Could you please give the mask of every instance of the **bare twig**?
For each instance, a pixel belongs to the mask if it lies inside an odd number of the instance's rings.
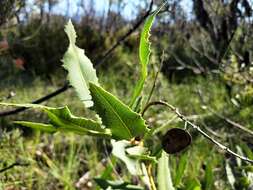
[[[172,55],[174,59],[175,59],[177,63],[181,65],[182,67],[193,71],[198,69],[199,71],[200,69],[190,65],[186,63],[183,62],[185,61],[182,61],[174,52]]]
[[[253,131],[252,131],[244,126],[228,118],[214,110],[208,106],[207,105],[207,104],[202,95],[202,92],[199,88],[197,92],[199,96],[201,101],[204,105],[201,107],[204,109],[208,109],[208,111],[209,111],[213,114],[227,122],[229,124],[236,128],[241,130],[246,133],[251,134],[249,135],[253,136]]]
[[[158,69],[156,73],[155,72],[155,77],[153,83],[153,84],[148,97],[145,105],[147,105],[150,101],[153,94],[154,90],[156,86],[157,79],[160,71],[161,71],[161,68],[163,67],[164,59],[164,55],[165,57],[164,52],[163,50],[162,54],[161,61]]]
[[[69,87],[68,83],[65,83],[64,86],[51,93],[36,100],[31,103],[33,104],[37,104],[41,103],[45,101],[62,93],[63,92],[65,92]],[[17,108],[12,110],[1,112],[0,113],[0,117],[2,117],[10,115],[16,114],[25,110],[29,108],[26,107],[20,107],[22,108]]]
[[[208,107],[206,107],[207,109],[221,119],[222,119],[228,123],[229,124],[236,128],[241,130],[251,135],[252,137],[253,135],[253,131],[252,131],[244,126],[228,118],[221,114],[216,112],[212,109]]]
[[[156,186],[154,182],[154,180],[152,174],[152,164],[149,164],[147,167],[147,171],[150,183],[151,187],[151,190],[157,190]]]
[[[198,131],[199,133],[210,141],[224,151],[233,156],[241,159],[242,160],[250,163],[253,164],[253,160],[252,160],[248,158],[238,154],[234,152],[230,149],[213,138],[211,137],[201,129],[201,128],[190,121],[183,115],[179,112],[177,108],[170,104],[164,101],[153,101],[155,102],[150,102],[144,109],[142,112],[142,116],[147,111],[149,107],[156,105],[162,105],[167,107],[173,112],[183,121],[188,124],[194,129]]]
[[[106,52],[103,56],[95,65],[96,67],[104,63],[104,62],[108,57],[121,43],[125,41],[125,39],[137,29],[151,13],[153,5],[153,0],[152,0],[149,6],[149,9],[148,10],[135,25],[131,26],[133,27],[129,29],[127,33],[126,33],[121,37],[118,39],[118,41],[107,51]]]
[[[197,53],[201,56],[205,57],[207,60],[216,65],[220,65],[219,64],[215,59],[211,57],[207,54],[205,53],[207,52],[203,52],[195,46],[190,42],[189,43],[190,47]]]
[[[14,162],[14,163],[4,168],[0,169],[0,173],[2,173],[10,169],[11,169],[16,166],[20,166],[25,167],[29,165],[28,163]]]

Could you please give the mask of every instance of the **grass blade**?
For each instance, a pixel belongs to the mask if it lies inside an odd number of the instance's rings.
[[[169,160],[167,154],[163,150],[161,158],[158,161],[158,189],[161,190],[174,190],[174,189],[171,177],[169,166]]]

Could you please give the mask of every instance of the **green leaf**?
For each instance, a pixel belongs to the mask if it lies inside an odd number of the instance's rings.
[[[93,82],[93,83],[98,85],[98,78],[97,78],[95,69],[94,69],[92,64],[88,57],[84,54],[84,50],[79,48],[75,45],[76,41],[76,32],[70,20],[67,25],[65,27],[65,31],[67,34],[69,41],[69,45],[68,49],[63,58],[63,66],[68,72],[68,78],[70,82],[71,85],[73,86],[82,102],[84,103],[86,107],[90,107],[93,105],[90,94],[89,89],[89,82]]]
[[[142,190],[145,189],[141,187],[136,185],[132,185],[128,182],[120,181],[115,181],[107,180],[100,178],[94,178],[94,180],[101,188],[106,189],[115,189],[120,190],[118,189],[125,190]]]
[[[77,117],[73,115],[70,111],[67,106],[58,108],[54,108],[46,106],[34,104],[26,104],[6,103],[0,103],[0,105],[9,106],[28,107],[40,109],[47,113],[47,114],[50,119],[50,124],[46,124],[30,122],[22,121],[18,121],[14,122],[21,125],[32,128],[42,130],[42,131],[52,133],[57,131],[68,132],[73,132],[80,135],[86,135],[97,136],[107,138],[111,138],[111,130],[102,128],[101,124],[95,121],[81,117]],[[53,126],[54,128],[51,127]]]
[[[129,157],[126,153],[125,149],[129,146],[131,146],[130,142],[125,140],[120,141],[116,141],[112,140],[111,142],[113,147],[112,154],[121,160],[125,163],[128,170],[132,175],[142,175],[141,167],[140,162],[136,159]]]
[[[80,135],[87,135],[105,137],[111,137],[111,133],[110,130],[102,128],[100,123],[96,122],[92,120],[81,117],[77,117],[72,115],[67,106],[60,108],[55,108],[45,109],[45,111],[50,119],[50,123],[51,123],[60,131],[73,132]]]
[[[151,52],[151,44],[149,40],[151,28],[155,18],[158,13],[162,7],[161,5],[161,7],[146,19],[143,29],[141,33],[139,48],[139,56],[141,67],[140,78],[138,81],[136,86],[135,86],[133,95],[130,103],[130,107],[132,107],[134,104],[139,95],[140,95],[144,85],[144,83],[147,77],[148,72],[147,71],[147,67],[148,65]]]
[[[125,152],[127,153],[128,157],[142,161],[150,161],[155,163],[157,162],[156,157],[149,156],[149,153],[148,148],[140,146],[132,146],[134,147],[126,148]]]
[[[114,96],[100,87],[90,82],[90,88],[92,99],[94,103],[94,109],[98,114],[101,117],[103,125],[107,128],[111,129],[112,134],[112,138],[117,139],[115,140],[120,140],[124,139],[129,140],[134,137],[139,136],[143,136],[147,132],[147,128],[143,119],[140,114],[134,112],[126,105]]]
[[[169,166],[169,160],[167,155],[166,152],[162,151],[162,156],[159,158],[158,163],[158,189],[161,190],[174,190],[174,189],[171,177]]]
[[[185,188],[185,190],[201,190],[202,189],[201,186],[200,182],[196,179],[191,179],[186,183]]]
[[[113,174],[116,163],[117,158],[115,156],[111,155],[109,159],[110,159],[110,164],[107,164],[105,169],[101,175],[100,176],[101,179],[105,179],[109,180],[113,179]]]
[[[27,127],[31,128],[45,132],[49,133],[53,133],[57,131],[57,130],[54,126],[50,124],[38,123],[33,122],[21,121],[16,121],[13,123],[17,124]]]
[[[248,145],[244,143],[240,143],[241,149],[242,147],[243,153],[244,151],[246,155],[249,159],[253,159],[253,152],[251,148],[250,149]]]
[[[213,177],[214,179],[212,168],[212,163],[213,165],[212,161],[209,161],[206,165],[205,173],[204,182],[204,188],[205,190],[209,190],[213,189],[213,182],[214,184]]]
[[[174,182],[174,186],[177,187],[180,183],[184,174],[185,169],[186,169],[188,158],[188,154],[183,154],[180,158],[178,166],[176,172],[175,180]]]

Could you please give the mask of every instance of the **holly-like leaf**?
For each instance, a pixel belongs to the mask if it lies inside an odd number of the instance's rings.
[[[18,124],[35,129],[41,130],[45,132],[53,133],[58,131],[67,132],[72,132],[81,135],[87,135],[103,137],[107,138],[111,138],[111,133],[110,129],[104,129],[100,123],[83,117],[77,117],[73,115],[70,111],[67,106],[58,108],[54,108],[46,106],[34,104],[26,104],[6,103],[0,103],[0,105],[10,106],[27,107],[40,109],[45,112],[46,112],[48,116],[50,119],[50,123],[48,124],[39,123],[23,121],[17,121],[14,123]]]
[[[135,86],[133,95],[130,103],[130,107],[132,107],[134,104],[139,95],[140,95],[144,85],[144,83],[146,79],[148,74],[147,67],[148,65],[151,52],[151,43],[149,40],[151,28],[155,19],[156,16],[162,7],[162,5],[160,8],[151,15],[149,16],[145,22],[143,29],[141,33],[139,48],[139,55],[140,63],[141,67],[140,78],[138,81],[136,86]]]
[[[81,117],[77,117],[72,115],[67,106],[60,108],[55,108],[45,109],[46,113],[47,113],[49,118],[50,118],[50,123],[54,125],[59,131],[73,132],[80,135],[87,135],[105,137],[111,137],[111,133],[109,129],[102,129],[101,124],[95,121]]]
[[[143,119],[140,114],[133,111],[126,105],[114,96],[100,87],[93,83],[90,83],[90,88],[92,99],[94,103],[94,109],[98,114],[101,117],[103,125],[110,129],[112,133],[112,138],[117,139],[115,140],[120,140],[124,139],[129,140],[134,137],[139,136],[143,136],[147,132],[147,128]]]
[[[69,41],[69,45],[68,49],[63,58],[63,66],[68,72],[68,79],[71,85],[73,86],[82,102],[84,103],[86,107],[90,107],[93,105],[90,94],[89,89],[89,82],[93,82],[93,83],[98,85],[98,78],[97,78],[95,69],[94,69],[92,64],[88,57],[84,54],[84,50],[76,46],[76,33],[71,21],[69,21],[65,28],[65,33],[66,31]]]

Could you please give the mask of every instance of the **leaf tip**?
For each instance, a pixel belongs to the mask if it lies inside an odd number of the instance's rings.
[[[69,19],[68,23],[65,25],[65,29],[64,30],[66,33],[68,37],[71,44],[75,44],[77,35],[76,34],[74,27],[71,20]]]

